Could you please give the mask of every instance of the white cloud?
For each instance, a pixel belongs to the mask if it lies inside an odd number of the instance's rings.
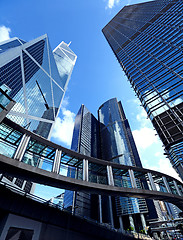
[[[0,26],[0,42],[4,41],[10,38],[10,35],[9,35],[11,31],[11,29],[4,26]]]
[[[153,144],[158,142],[158,138],[155,134],[157,133],[153,130],[153,127],[150,121],[147,117],[147,114],[143,108],[139,107],[137,108],[138,112],[136,116],[136,119],[138,123],[138,129],[134,130],[133,133],[134,138],[138,149],[140,150],[144,150],[147,148],[152,147],[152,143]]]
[[[119,0],[108,0],[107,7],[108,8],[112,9],[115,5],[119,4]]]
[[[134,138],[137,146],[137,148],[145,149],[149,147],[152,147],[150,146],[154,143],[157,143],[158,139],[155,135],[155,131],[153,129],[146,127],[144,127],[138,130],[134,130],[133,133]]]
[[[147,115],[146,111],[142,108],[139,107],[139,112],[136,116],[136,118],[139,123],[141,128],[144,127],[152,128],[151,122],[150,121],[147,117]]]
[[[58,117],[56,120],[56,122],[53,130],[52,137],[54,138],[63,144],[66,144],[69,148],[71,144],[73,131],[74,125],[75,114],[66,108],[66,107],[68,104],[68,100],[66,97],[62,103],[61,112],[63,117],[62,118]]]

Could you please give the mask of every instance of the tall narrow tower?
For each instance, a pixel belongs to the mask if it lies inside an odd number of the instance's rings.
[[[46,34],[28,42],[26,42],[18,38],[13,38],[0,43],[0,88],[13,99],[16,103],[7,116],[9,118],[19,124],[45,138],[50,138],[52,130],[62,102],[67,86],[69,80],[77,57],[71,49],[70,49],[68,44],[61,42],[53,51],[51,50],[47,35]],[[9,177],[9,181],[19,187],[28,192],[31,190],[32,184],[20,179]],[[36,158],[33,154],[30,161],[32,165],[38,164]],[[7,152],[9,151],[1,146],[0,153],[6,150]]]
[[[182,26],[183,18],[181,13],[183,9],[183,2],[180,0],[156,0],[124,7],[102,30],[107,40],[136,93],[148,115],[165,147],[165,151],[172,165],[183,180],[183,55],[182,51],[183,37]]]
[[[52,51],[46,34],[29,42],[26,42],[18,38],[13,38],[0,43],[0,87],[10,95],[16,102],[8,117],[19,124],[23,126],[29,127],[29,129],[46,138],[50,138],[54,123],[59,111],[63,97],[65,93],[67,85],[77,58],[76,56],[66,43],[62,42]]]
[[[142,166],[136,147],[131,131],[128,121],[126,118],[121,102],[118,102],[116,98],[114,98],[109,100],[103,104],[99,107],[98,114],[100,125],[101,146],[102,158],[103,159],[114,162],[124,165],[142,167]],[[135,229],[134,219],[139,223],[140,217],[145,229],[145,221],[144,214],[147,214],[148,211],[145,199],[130,198],[122,197],[116,197],[115,202],[116,214],[119,219],[120,225],[122,229],[123,227],[124,223],[129,221],[125,217],[125,216],[129,218],[130,225]],[[127,186],[131,183],[127,177],[122,180]]]

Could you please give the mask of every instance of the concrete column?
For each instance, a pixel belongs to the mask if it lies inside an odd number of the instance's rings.
[[[137,188],[136,182],[133,170],[130,169],[128,170],[129,174],[132,187],[133,188]]]
[[[56,150],[55,156],[52,168],[52,172],[59,174],[60,168],[60,164],[62,151],[57,149]]]
[[[102,200],[101,195],[98,195],[99,203],[99,222],[102,223]]]
[[[83,159],[83,179],[84,181],[88,181],[88,160]]]
[[[123,233],[124,230],[123,221],[122,216],[119,216],[119,218],[120,228]]]
[[[28,143],[30,139],[30,136],[28,136],[25,134],[24,134],[15,153],[14,158],[15,159],[19,161],[21,161],[26,150]]]
[[[108,183],[109,185],[114,186],[114,182],[112,168],[111,166],[107,166],[107,171]]]
[[[182,195],[177,184],[175,180],[173,180],[174,185],[177,192],[179,196],[183,196]]]
[[[145,214],[140,213],[141,220],[143,229],[144,229],[147,234],[146,230],[146,225],[147,227],[146,222],[144,215]]]
[[[147,173],[150,184],[153,191],[157,191],[156,185],[155,184],[151,173]]]
[[[134,232],[135,230],[135,226],[133,218],[134,217],[130,214],[129,216],[130,226],[134,228]]]
[[[168,193],[171,193],[171,190],[167,181],[166,177],[163,176],[163,178],[162,176],[163,182]]]

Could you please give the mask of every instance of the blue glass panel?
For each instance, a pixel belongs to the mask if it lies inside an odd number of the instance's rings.
[[[11,92],[10,91],[10,96],[13,98],[16,94],[22,87],[23,86],[22,81],[22,75],[21,70],[20,57],[18,57],[16,58],[0,68],[0,85],[5,84],[8,86]]]
[[[21,44],[18,39],[11,40],[11,38],[9,41],[3,44],[0,43],[0,53],[4,52],[12,48],[20,46]]]
[[[32,45],[27,48],[26,47],[26,51],[28,51],[33,58],[41,65],[42,65],[43,57],[45,42],[45,40],[40,40],[40,41]]]
[[[62,97],[63,97],[64,92],[52,81],[53,93],[54,101],[54,105],[56,109],[58,109],[60,105]]]
[[[52,108],[53,106],[52,100],[51,89],[50,78],[42,71],[44,70],[39,69],[30,80],[26,85],[26,92],[28,109],[28,113],[33,116],[42,117],[47,108]]]

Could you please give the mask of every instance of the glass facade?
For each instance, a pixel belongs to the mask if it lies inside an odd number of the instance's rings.
[[[71,149],[77,152],[84,154],[84,155],[93,157],[100,158],[100,154],[99,133],[99,123],[97,119],[92,115],[84,105],[82,105],[77,114],[75,120]],[[91,194],[79,192],[74,192],[66,190],[64,196],[64,207],[73,212],[77,215],[89,218],[97,218],[98,212],[97,214],[98,204],[98,196]],[[76,170],[71,167],[68,171],[68,176],[76,174]],[[88,169],[92,169],[91,163]],[[82,178],[82,176],[79,177]]]
[[[52,51],[46,34],[29,42],[26,42],[18,38],[13,38],[0,43],[0,100],[2,105],[6,104],[1,92],[5,93],[11,97],[16,103],[7,116],[9,118],[15,122],[45,138],[50,138],[54,123],[57,116],[74,66],[77,58],[73,51],[69,48],[69,44],[62,42]],[[32,183],[17,179],[12,178],[11,182],[13,181],[15,185],[29,192],[32,186]],[[37,165],[38,159],[35,153],[23,157],[33,166]],[[6,151],[11,153],[11,149],[7,151],[7,146],[2,144],[3,147],[0,148],[0,154]],[[35,152],[40,150],[35,147]],[[44,167],[41,162],[40,165]]]
[[[14,38],[1,43],[0,46],[1,51],[0,54],[0,87],[2,90],[5,85],[8,89],[8,94],[17,102],[9,114],[8,117],[19,124],[23,126],[29,127],[29,129],[46,138],[50,137],[54,122],[57,115],[71,74],[77,57],[76,56],[66,43],[62,42],[55,48],[53,52],[51,50],[47,35],[42,36],[29,42],[26,42],[18,38]]]
[[[98,111],[99,120],[100,124],[100,131],[102,151],[102,159],[104,159],[124,165],[132,166],[136,166],[141,165],[142,166],[138,155],[130,128],[122,107],[121,102],[117,102],[117,98],[114,98],[109,100],[102,105],[100,107]],[[141,199],[133,198],[116,197],[115,200],[116,204],[117,216],[133,214],[138,213],[146,213],[148,212],[145,200]],[[128,176],[121,180],[125,182],[125,186],[131,187],[130,177]]]
[[[124,71],[159,135],[165,147],[166,152],[173,166],[183,180],[183,99],[183,67],[182,54],[183,34],[182,30],[183,24],[181,11],[183,10],[183,2],[179,0],[157,0],[124,7],[102,30],[106,38]]]
[[[121,102],[117,102],[116,97],[104,103],[98,110],[98,121],[83,104],[80,108],[77,115],[76,115],[71,148],[75,151],[93,157],[126,165],[142,167],[141,163],[131,131],[129,124],[122,107]],[[119,221],[118,217],[124,217],[130,214],[146,214],[148,210],[145,199],[117,197],[100,196],[92,194],[88,194],[79,192],[65,191],[64,198],[64,207],[76,214],[84,217],[96,219],[101,222],[111,224],[112,226],[119,227]],[[88,169],[89,171],[89,181],[98,183],[107,184],[107,172],[98,165],[89,163]],[[124,182],[126,187],[131,187],[131,184],[129,176],[124,177],[124,179],[116,179],[114,174],[114,181],[116,184],[118,180]],[[68,176],[72,175],[78,178],[77,174],[77,169],[70,168],[68,171]]]

